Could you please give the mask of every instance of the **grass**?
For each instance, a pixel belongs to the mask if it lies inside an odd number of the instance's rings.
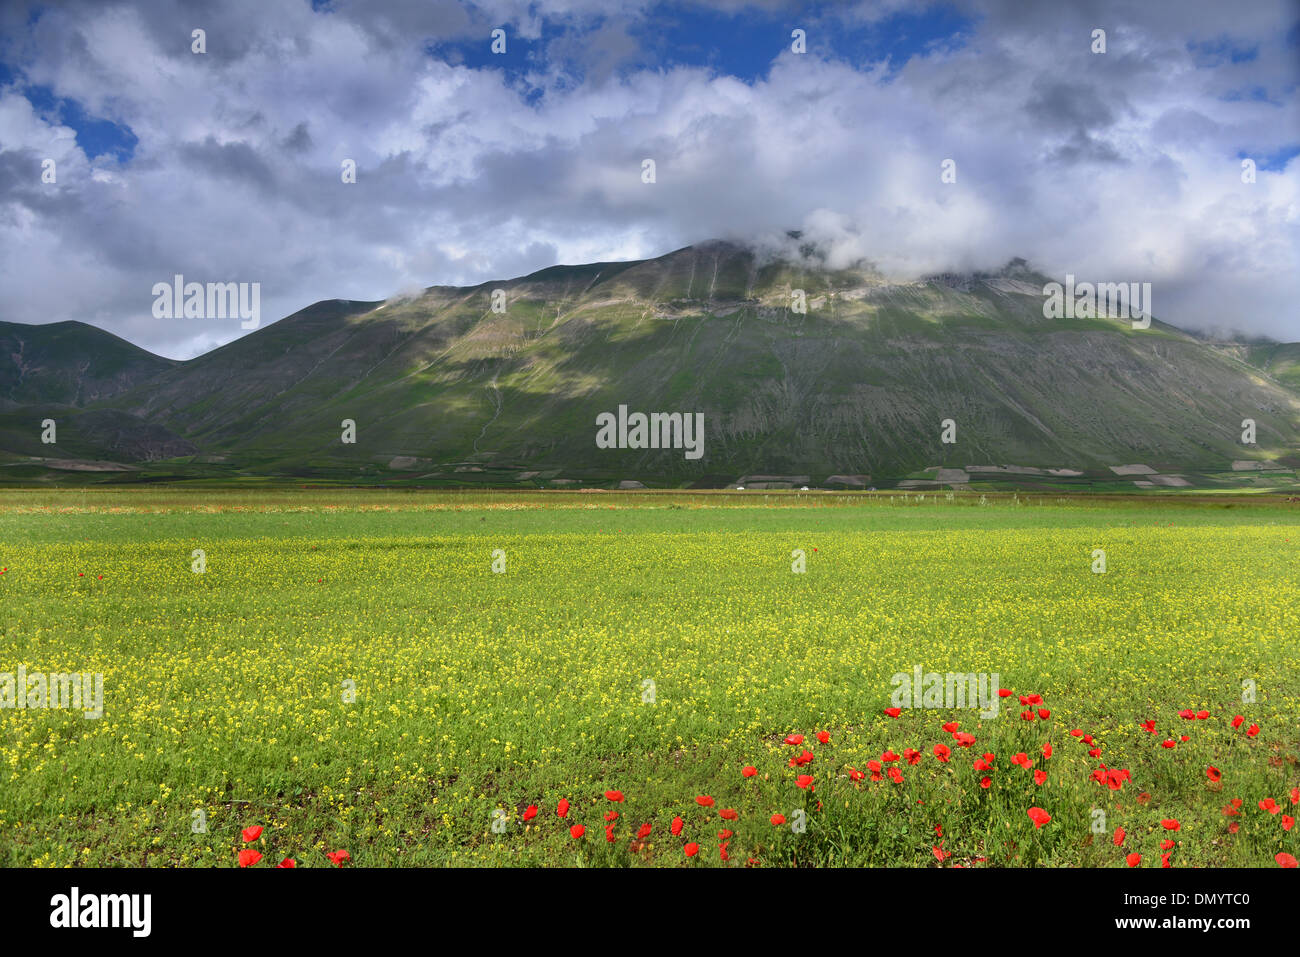
[[[105,716],[96,721],[62,710],[0,710],[0,865],[235,866],[241,828],[261,824],[262,867],[289,855],[305,866],[331,866],[324,853],[346,847],[355,865],[666,865],[1123,866],[1129,852],[1158,867],[1168,839],[1171,866],[1273,866],[1276,853],[1300,854],[1290,790],[1299,786],[1300,686],[1293,641],[1300,628],[1300,507],[1264,498],[656,493],[95,490],[0,492],[0,671],[103,673]],[[1014,695],[990,721],[971,709],[911,709],[889,718],[893,674],[928,671],[995,674]],[[1050,717],[1025,721],[1016,695],[1041,694]],[[1117,791],[1090,778],[1100,765],[1129,772]],[[883,762],[876,782],[870,762],[913,748],[920,763]],[[967,748],[940,726],[952,720],[977,740]],[[1094,549],[1106,550],[1107,573],[1092,573]],[[807,573],[791,572],[793,550],[804,550]],[[1052,819],[1036,828],[1028,808],[1041,807]],[[191,571],[194,549],[205,552],[206,571]],[[995,755],[990,772],[972,766],[986,751]],[[1243,703],[1244,680],[1255,682],[1257,700]]]

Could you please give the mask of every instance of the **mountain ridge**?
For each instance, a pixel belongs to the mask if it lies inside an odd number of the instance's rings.
[[[970,465],[1097,470],[1151,460],[1154,472],[1231,467],[1233,461],[1287,459],[1300,449],[1300,398],[1294,388],[1295,344],[1216,344],[1156,319],[1146,331],[1116,319],[1045,319],[1041,275],[1020,258],[991,273],[941,273],[909,281],[890,281],[868,264],[826,269],[811,256],[785,260],[730,241],[711,241],[646,260],[551,266],[520,277],[464,287],[431,285],[417,295],[380,301],[323,300],[185,362],[130,355],[130,376],[93,371],[94,395],[73,390],[71,370],[85,362],[85,348],[73,349],[39,394],[20,395],[0,353],[0,450],[33,457],[31,441],[13,441],[14,416],[54,399],[74,425],[86,411],[115,415],[150,434],[153,459],[186,455],[250,474],[355,476],[373,482],[395,475],[462,482],[513,470],[546,481],[734,484],[746,475],[870,476],[882,483],[939,467],[960,470]],[[594,418],[623,404],[633,411],[702,412],[708,423],[704,456],[693,462],[672,449],[597,449]],[[1238,440],[1243,418],[1257,419],[1258,446],[1245,447]],[[941,422],[956,422],[956,447],[940,442]],[[341,442],[343,420],[356,422],[356,443]],[[795,308],[797,289],[804,293],[806,313]],[[108,354],[125,363],[121,346]]]

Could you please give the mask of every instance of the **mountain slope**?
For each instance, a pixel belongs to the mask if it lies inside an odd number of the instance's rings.
[[[1123,320],[1044,319],[1042,278],[1017,261],[996,275],[944,276],[910,284],[889,282],[867,267],[829,271],[813,254],[795,262],[767,261],[745,247],[713,241],[648,261],[552,267],[522,278],[465,288],[433,287],[417,298],[383,303],[324,301],[187,363],[175,364],[98,404],[161,426],[208,452],[255,471],[308,474],[315,470],[413,468],[422,473],[511,467],[596,481],[628,479],[678,483],[754,474],[903,476],[931,466],[1006,465],[1085,469],[1144,462],[1158,471],[1230,468],[1232,460],[1285,457],[1300,448],[1300,397],[1254,365],[1161,322],[1139,331]],[[687,460],[683,450],[597,449],[596,416],[623,406],[642,412],[702,412],[706,421],[703,457]],[[1239,444],[1243,417],[1257,420],[1258,448]],[[944,419],[957,423],[956,445],[939,441]],[[356,444],[339,440],[345,418],[356,422]],[[807,314],[792,310],[792,290],[805,291]],[[504,291],[505,313],[492,311],[495,290]]]

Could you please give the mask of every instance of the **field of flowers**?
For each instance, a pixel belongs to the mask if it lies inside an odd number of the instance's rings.
[[[556,865],[626,866],[1293,866],[1300,853],[1300,506],[1280,502],[841,495],[118,491],[0,493],[0,672],[102,673],[104,717],[54,709],[0,708],[0,865],[275,866]],[[924,672],[998,675],[1000,713],[988,719],[975,707],[895,708],[893,675]]]

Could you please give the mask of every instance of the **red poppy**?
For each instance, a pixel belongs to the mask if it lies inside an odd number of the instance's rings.
[[[262,855],[259,851],[252,849],[243,849],[238,852],[238,863],[240,867],[248,867],[256,864],[262,859]]]
[[[884,710],[884,714],[892,718],[898,718],[901,714],[901,708],[893,707]]]
[[[899,784],[903,783],[903,775],[899,769],[891,767],[888,771],[888,775],[893,782]]]
[[[617,790],[607,790],[605,793],[605,797],[612,802],[624,802],[624,796],[622,792]]]
[[[804,774],[797,777],[795,782],[798,787],[802,789],[808,789],[813,783],[813,776]]]
[[[1127,855],[1126,860],[1127,866],[1131,868],[1138,866],[1142,859],[1141,854],[1135,852]]]
[[[952,852],[946,852],[941,847],[935,846],[931,848],[934,855],[941,863],[947,858],[952,856]]]
[[[1046,742],[1043,747],[1042,752],[1045,759],[1052,757],[1053,751],[1052,745],[1050,742]]]
[[[1221,780],[1222,772],[1216,767],[1212,766],[1208,766],[1206,772],[1207,776],[1211,782],[1217,782]]]
[[[670,827],[670,831],[673,836],[677,836],[680,835],[683,825],[683,819],[679,816],[675,816],[672,821]]]
[[[948,762],[952,750],[947,746],[943,744],[936,744],[933,750],[936,757],[942,762]]]
[[[753,766],[745,766],[742,770],[742,776],[747,778],[755,776],[757,773],[757,769]]]
[[[1280,852],[1275,855],[1275,859],[1280,867],[1285,868],[1295,868],[1300,865],[1294,856],[1285,852]]]
[[[1231,724],[1234,729],[1239,728],[1244,721],[1244,717],[1240,715],[1236,715],[1232,720]]]
[[[950,721],[942,724],[942,730],[948,733],[952,733],[958,730],[959,726],[959,723],[954,721]]]
[[[1284,831],[1290,831],[1294,825],[1295,821],[1294,817],[1290,815],[1282,815],[1281,819],[1281,823]]]
[[[1034,770],[1034,780],[1036,785],[1040,786],[1046,782],[1048,776],[1043,770]]]
[[[830,739],[829,731],[818,731],[816,735],[818,742],[824,745],[828,744]]]
[[[1051,821],[1051,817],[1044,809],[1037,807],[1032,807],[1027,810],[1027,814],[1034,823],[1036,830],[1039,829],[1047,823]]]
[[[971,747],[976,741],[975,736],[966,732],[959,731],[954,733],[953,737],[959,746],[964,747]]]
[[[275,867],[280,868],[292,869],[296,868],[296,861],[291,858],[285,858]]]
[[[1260,731],[1258,724],[1252,723],[1247,730],[1248,737],[1252,738],[1258,735]]]
[[[865,776],[862,772],[854,768],[850,767],[848,769],[848,773],[851,780],[856,782],[862,780]]]
[[[241,835],[243,839],[247,844],[257,840],[263,832],[263,827],[259,825],[246,828],[242,830]]]
[[[1180,830],[1180,822],[1176,819],[1162,819],[1161,824],[1166,830],[1175,831]]]
[[[881,760],[886,763],[898,761],[901,757],[891,750],[887,750],[881,755]]]
[[[1112,841],[1115,846],[1119,846],[1123,844],[1126,836],[1126,832],[1122,826],[1116,828],[1113,835]]]
[[[557,807],[557,816],[562,818],[566,817],[570,807],[570,802],[565,798],[561,798]]]
[[[1080,729],[1073,729],[1068,733],[1072,736],[1077,737],[1081,737],[1084,732]]]
[[[1292,804],[1300,804],[1300,787],[1293,787],[1289,793]]]
[[[1011,760],[1012,764],[1028,769],[1032,766],[1032,762],[1024,752],[1021,752],[1014,755]]]
[[[1275,815],[1280,812],[1280,808],[1276,803],[1271,797],[1257,802],[1260,809]]]
[[[687,857],[693,857],[698,853],[699,845],[694,842],[689,842],[684,847],[684,852]]]
[[[524,822],[530,821],[535,818],[538,812],[538,809],[536,805],[529,805],[523,813],[522,818]]]
[[[909,765],[915,765],[919,763],[923,756],[921,752],[910,748],[906,748],[903,755]]]
[[[991,778],[987,777],[981,778],[980,784],[981,788],[985,789],[989,789],[991,786]]]
[[[611,809],[604,815],[604,819],[608,822],[614,821],[619,817],[619,813]]]
[[[795,746],[802,744],[804,740],[803,734],[793,733],[786,737],[784,743],[788,745]]]
[[[1156,722],[1153,720],[1148,720],[1139,725],[1145,730],[1150,733],[1155,734],[1156,732]]]
[[[695,798],[697,805],[704,807],[712,807],[715,803],[714,799],[708,795],[700,795]]]
[[[1161,854],[1161,864],[1162,868],[1171,868],[1171,863],[1170,859],[1171,855],[1169,853]]]
[[[337,851],[327,853],[326,857],[337,866],[341,868],[345,862],[351,859],[349,852],[343,849]]]
[[[614,824],[610,824],[605,827],[605,833],[606,841],[612,844],[615,840],[614,832],[615,826]]]
[[[719,813],[720,817],[725,820],[737,820],[739,815],[737,811],[733,809],[722,809]]]
[[[1167,749],[1171,749],[1176,747],[1176,742],[1171,739],[1167,739],[1161,743],[1161,747]]]
[[[1204,720],[1210,718],[1210,712],[1207,710],[1200,710],[1195,715],[1196,719],[1200,720]]]
[[[1035,716],[1033,709],[1026,709],[1021,715],[1022,720],[1029,721],[1033,721]]]
[[[579,839],[583,837],[585,833],[585,826],[580,824],[575,824],[570,827],[570,834],[573,839]]]
[[[1005,698],[1013,695],[1013,690],[1002,688],[1004,689],[999,689],[998,693],[999,697]]]
[[[1186,720],[1190,720],[1195,718],[1195,712],[1189,709],[1184,709],[1179,712],[1180,717]]]
[[[770,819],[771,824],[774,826],[779,826],[785,823],[786,819],[781,813],[774,813]]]
[[[639,840],[643,840],[651,834],[652,827],[650,823],[646,822],[641,825],[636,835]]]

